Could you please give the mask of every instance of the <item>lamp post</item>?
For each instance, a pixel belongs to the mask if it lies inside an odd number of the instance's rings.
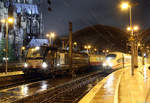
[[[104,49],[102,52],[106,55],[105,56],[109,53],[109,50],[108,49]]]
[[[52,44],[52,38],[55,38],[55,33],[53,32],[49,33],[51,34],[46,34],[46,36],[49,40],[49,46],[53,45]]]
[[[134,62],[137,61],[137,58],[135,54],[136,53],[135,46],[136,48],[135,41],[134,29],[135,31],[138,30],[138,27],[133,27],[132,22],[132,5],[128,3],[130,2],[123,2],[121,5],[122,10],[129,9],[130,21],[130,27],[127,28],[127,30],[131,32],[131,34],[129,40],[131,44],[131,74],[133,77],[134,73],[135,64],[138,64],[136,63]]]
[[[140,29],[139,28],[138,26],[132,26],[132,29],[131,27],[127,27],[127,31],[132,31],[134,35],[133,36],[133,40],[135,41],[132,41],[133,43],[134,57],[133,55],[134,61],[134,68],[137,67],[138,67],[138,39],[136,34],[134,33],[136,32]]]
[[[91,49],[91,45],[85,45],[84,48],[87,49],[87,54],[89,54],[89,50]]]
[[[24,52],[26,48],[24,47],[26,46],[22,46],[21,49],[21,54],[20,52],[21,56],[21,60],[25,59],[24,58]]]
[[[9,27],[8,29],[8,24],[13,24],[14,22],[14,18],[5,18],[7,19],[3,19],[0,21],[6,25],[6,55],[5,60],[6,64],[5,73],[7,73],[8,69],[8,31]]]
[[[74,42],[73,44],[75,49],[77,46],[77,42]]]

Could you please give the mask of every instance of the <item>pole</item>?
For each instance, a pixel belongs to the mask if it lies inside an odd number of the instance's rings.
[[[5,59],[6,63],[6,67],[5,72],[7,75],[8,67],[8,21],[6,21],[6,57]]]
[[[49,43],[50,47],[52,45],[51,41],[52,43],[51,37],[50,35],[49,39]]]
[[[135,42],[134,46],[135,44],[135,50],[134,48],[135,52],[135,67],[133,68],[138,68],[138,41],[137,40],[138,40],[137,37],[138,36],[137,34],[135,38],[136,40],[133,42]]]
[[[131,37],[130,39],[131,43],[131,74],[133,77],[134,73],[134,36],[132,24],[132,7],[130,7],[130,28],[132,28],[131,31]]]
[[[145,65],[144,56],[144,46],[142,46],[142,65]]]
[[[74,69],[72,67],[72,22],[69,22],[69,66],[72,73],[72,77],[74,74]]]
[[[123,68],[125,67],[124,55],[122,52],[122,56]]]
[[[65,49],[65,44],[63,40],[62,43],[62,49]]]

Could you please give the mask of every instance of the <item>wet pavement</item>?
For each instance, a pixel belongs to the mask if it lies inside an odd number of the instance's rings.
[[[18,86],[16,87],[11,88],[2,90],[0,90],[0,103],[10,103],[19,99],[21,99],[30,95],[32,95],[39,92],[46,90],[52,87],[54,87],[60,84],[64,84],[62,83],[67,82],[71,80],[71,78],[67,78],[67,77],[65,78],[61,78],[46,80],[41,81],[27,84]]]
[[[83,97],[79,103],[150,103],[150,70],[148,69],[148,65],[144,65],[146,66],[140,66],[140,68],[136,69],[134,72],[134,76],[131,76],[131,71],[130,67],[119,70],[111,74],[103,80],[96,85],[85,97]]]

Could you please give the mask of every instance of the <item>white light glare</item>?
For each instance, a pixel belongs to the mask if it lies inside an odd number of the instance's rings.
[[[41,48],[38,46],[34,49],[39,50]]]
[[[47,68],[47,66],[48,66],[46,62],[43,62],[42,66],[43,68]]]
[[[114,65],[111,63],[109,63],[109,66],[112,67]]]
[[[104,68],[106,65],[106,63],[103,63]]]
[[[59,62],[57,65],[58,66],[60,66]]]
[[[4,62],[5,60],[9,60],[9,58],[6,59],[6,57],[3,57]]]
[[[26,64],[25,62],[24,67],[27,68],[28,66],[27,62]]]
[[[111,57],[107,57],[106,60],[108,61],[112,59]]]

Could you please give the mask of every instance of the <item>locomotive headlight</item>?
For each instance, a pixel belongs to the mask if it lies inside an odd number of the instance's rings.
[[[26,64],[25,62],[24,67],[27,68],[28,66],[27,62]]]
[[[109,63],[109,66],[112,67],[113,65],[113,63]]]
[[[106,65],[106,63],[103,63],[104,68]]]
[[[59,62],[57,65],[58,66],[60,66]]]
[[[47,66],[48,66],[46,62],[43,62],[42,65],[43,68],[47,68]]]

